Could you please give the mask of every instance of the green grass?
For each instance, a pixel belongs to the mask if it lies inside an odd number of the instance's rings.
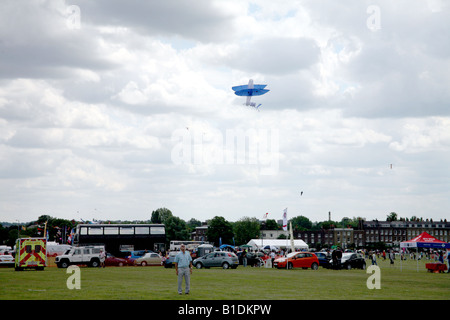
[[[60,269],[50,266],[43,271],[29,271],[17,272],[10,268],[0,268],[0,300],[12,299],[17,300],[75,300],[79,299],[88,300],[100,299],[105,300],[179,300],[286,300],[309,299],[348,300],[450,300],[450,274],[436,274],[427,272],[424,265],[427,261],[419,261],[419,272],[414,261],[404,261],[400,271],[400,261],[396,261],[392,268],[387,260],[378,262],[381,269],[381,289],[368,290],[366,283],[370,275],[363,270],[329,270],[321,268],[315,271],[309,269],[281,270],[238,266],[236,270],[225,270],[217,268],[194,270],[191,279],[191,295],[177,295],[177,279],[174,269],[167,269],[160,267],[133,267],[81,268],[81,289],[68,290],[66,283],[71,274],[66,273],[66,269]]]

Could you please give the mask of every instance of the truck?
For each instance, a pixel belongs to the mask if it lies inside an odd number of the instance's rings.
[[[72,265],[86,265],[90,267],[100,267],[100,257],[101,251],[105,251],[105,246],[80,246],[78,247],[73,247],[65,252],[64,254],[55,257],[55,261],[56,265],[60,268],[66,268]]]
[[[15,271],[21,271],[27,269],[44,270],[47,262],[47,257],[46,242],[47,242],[45,238],[20,238],[16,240],[15,253]]]

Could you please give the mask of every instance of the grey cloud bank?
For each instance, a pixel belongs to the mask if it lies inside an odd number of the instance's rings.
[[[167,207],[180,218],[205,220],[220,215],[233,222],[244,216],[261,217],[266,212],[275,219],[281,218],[283,209],[287,207],[289,216],[304,215],[314,221],[326,220],[330,210],[335,218],[359,216],[382,219],[393,210],[403,217],[449,218],[450,198],[450,148],[449,87],[450,83],[449,6],[445,1],[378,1],[380,29],[368,29],[370,1],[282,1],[282,6],[266,1],[61,1],[4,1],[0,18],[0,221],[30,221],[43,214],[64,218],[87,219],[149,219],[152,209]],[[259,154],[254,158],[248,136],[244,163],[210,162],[175,163],[171,156],[177,144],[172,138],[175,132],[185,132],[202,137],[190,147],[202,149],[207,156],[223,150],[227,131],[250,129],[259,132],[278,132],[276,155],[278,169],[270,175],[262,175]],[[232,93],[231,86],[249,82],[248,78],[270,85],[271,92],[255,100],[263,104],[259,113],[244,106],[244,101]],[[71,28],[67,19],[74,18],[68,6],[79,7],[79,28]]]

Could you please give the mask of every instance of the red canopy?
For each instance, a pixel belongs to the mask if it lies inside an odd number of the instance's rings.
[[[418,236],[410,240],[406,241],[400,243],[400,247],[403,248],[417,247],[434,248],[439,248],[443,249],[446,248],[450,248],[450,243],[445,242],[438,239],[432,236],[426,232],[423,232]]]

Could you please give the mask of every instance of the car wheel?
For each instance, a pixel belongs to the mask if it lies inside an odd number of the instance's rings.
[[[199,262],[195,265],[197,269],[201,269],[203,267],[201,263]]]
[[[98,260],[95,259],[91,261],[90,266],[95,268],[100,266],[100,264]]]
[[[119,262],[118,266],[121,267],[124,265],[123,262]]]
[[[347,270],[351,270],[352,268],[351,264],[347,264],[346,268]]]
[[[68,268],[69,264],[70,263],[66,260],[64,260],[60,262],[59,265],[60,268]]]
[[[313,263],[311,266],[312,271],[313,270],[317,270],[318,268],[318,264],[317,263]]]
[[[362,265],[362,270],[365,270],[366,269],[366,265],[364,262]]]
[[[141,264],[141,266],[147,266],[147,265],[146,261],[142,261]]]
[[[293,264],[292,263],[288,263],[288,269],[293,269]]]
[[[223,269],[228,269],[229,268],[229,264],[226,262],[225,261],[222,265]]]

